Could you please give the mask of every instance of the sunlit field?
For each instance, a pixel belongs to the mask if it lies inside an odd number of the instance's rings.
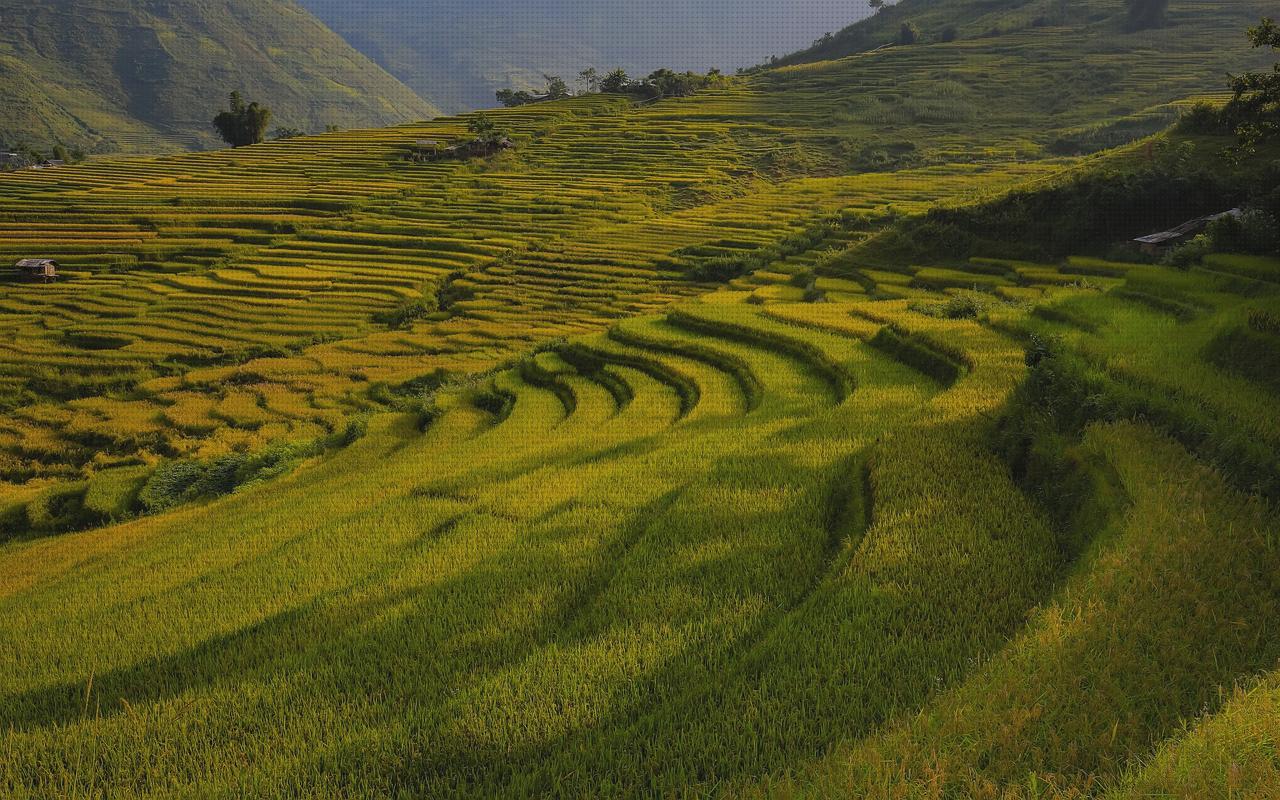
[[[419,163],[407,158],[418,139],[465,139],[469,117],[305,137],[221,152],[93,160],[80,166],[0,175],[0,258],[57,257],[63,279],[0,285],[0,797],[790,797],[987,798],[1271,797],[1279,790],[1280,386],[1280,259],[1217,252],[1176,267],[1130,250],[1104,257],[1086,241],[1063,257],[1010,258],[890,247],[929,210],[987,210],[1101,174],[1122,181],[1155,164],[1222,163],[1226,139],[1165,130],[1192,97],[1220,96],[1221,68],[1241,53],[1206,47],[1225,25],[1208,5],[1183,2],[1178,27],[1143,34],[1151,60],[1072,28],[1043,26],[738,75],[694,96],[644,104],[600,94],[488,113],[517,143],[496,157]],[[1081,89],[1080,104],[1053,99],[1054,61],[1080,51],[1128,77]],[[1002,67],[1027,78],[1016,87],[990,77]],[[1242,175],[1273,153],[1220,169]],[[1123,142],[1108,125],[1139,120]]]

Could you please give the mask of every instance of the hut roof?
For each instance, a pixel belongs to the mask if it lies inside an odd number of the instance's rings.
[[[1136,238],[1135,242],[1152,245],[1158,245],[1176,241],[1197,233],[1203,230],[1214,221],[1227,217],[1240,217],[1243,213],[1242,209],[1236,208],[1222,213],[1201,217],[1194,219],[1168,230]]]

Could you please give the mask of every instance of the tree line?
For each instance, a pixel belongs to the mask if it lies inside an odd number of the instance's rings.
[[[544,74],[545,88],[537,93],[525,90],[502,89],[496,92],[496,99],[505,106],[514,107],[539,102],[544,102],[591,94],[624,94],[645,99],[689,96],[700,90],[722,83],[726,77],[716,68],[702,75],[691,71],[679,73],[666,68],[659,69],[644,78],[634,79],[624,69],[618,68],[603,74],[591,66],[577,75],[577,93],[571,90],[567,81],[558,76]]]

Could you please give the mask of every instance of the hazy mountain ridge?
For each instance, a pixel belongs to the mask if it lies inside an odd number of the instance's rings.
[[[273,124],[317,131],[328,125],[349,127],[385,125],[434,115],[436,110],[290,0],[0,0],[0,142],[42,145],[57,141],[97,150],[156,150],[209,145],[217,141],[209,122],[227,92],[237,89],[274,109]]]
[[[535,88],[545,71],[570,78],[586,66],[603,70],[620,66],[639,74],[661,67],[703,70],[714,67],[729,71],[802,46],[869,13],[865,0],[850,2],[794,0],[749,8],[745,14],[733,4],[709,2],[681,3],[665,0],[639,5],[602,4],[579,0],[522,4],[514,8],[497,0],[483,0],[459,6],[432,0],[301,0],[302,4],[343,37],[421,95],[451,111],[494,105],[493,91],[502,88]]]

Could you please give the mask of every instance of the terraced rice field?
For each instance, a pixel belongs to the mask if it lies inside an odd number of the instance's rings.
[[[989,444],[993,422],[1026,372],[1020,336],[1051,334],[1116,380],[1222,412],[1273,448],[1280,443],[1260,387],[1193,358],[1174,371],[1151,361],[1147,335],[1157,327],[1200,344],[1253,309],[1279,312],[1280,267],[1243,293],[1211,269],[1171,275],[1162,268],[1107,264],[1108,278],[1086,282],[1072,271],[1082,265],[1009,265],[1000,278],[1028,293],[1014,301],[986,293],[980,319],[948,319],[936,310],[969,289],[897,286],[902,298],[816,303],[746,301],[757,289],[732,287],[550,345],[469,387],[446,391],[425,435],[402,415],[378,415],[366,438],[282,481],[118,528],[12,545],[3,551],[5,737],[0,780],[7,794],[168,794],[198,785],[216,794],[605,795],[772,792],[863,795],[894,781],[931,785],[935,757],[946,760],[948,787],[1017,786],[1029,775],[1062,789],[1160,780],[1137,760],[1162,741],[1176,752],[1185,716],[1219,707],[1216,685],[1273,663],[1275,602],[1268,576],[1276,518],[1179,446],[1176,425],[1097,422],[1079,447],[1108,490],[1088,494],[1104,523],[1079,543],[1016,483]],[[1235,571],[1232,594],[1180,582],[1150,596],[1119,590],[1132,581],[1166,580],[1198,558],[1197,572]],[[1183,320],[1125,293],[1161,286],[1198,302],[1196,318]],[[1042,717],[1008,686],[1052,692]],[[980,744],[950,743],[976,714],[987,734]],[[1056,731],[1085,722],[1112,734],[1060,740]],[[1022,684],[1009,675],[1043,663],[1047,682]],[[231,394],[212,411],[245,424]],[[1193,676],[1184,670],[1212,654],[1220,663]],[[1168,527],[1136,522],[1163,507]],[[1212,532],[1224,525],[1236,532],[1225,549]],[[979,263],[973,277],[993,277],[992,263]]]
[[[837,213],[846,220],[917,209],[946,197],[1033,178],[1061,168],[1058,162],[923,167],[894,174],[807,178],[800,167],[764,166],[776,149],[777,126],[756,129],[730,113],[755,91],[739,85],[679,104],[678,114],[661,103],[637,109],[624,99],[596,97],[494,113],[522,142],[519,152],[493,162],[413,164],[399,159],[417,137],[463,137],[466,119],[294,140],[238,151],[153,159],[134,158],[5,176],[0,202],[0,259],[38,254],[60,259],[65,279],[53,285],[5,284],[0,368],[15,417],[0,435],[5,475],[10,481],[76,478],[119,459],[199,456],[263,447],[281,437],[304,438],[361,410],[366,388],[443,368],[461,374],[483,370],[543,340],[602,328],[615,319],[650,312],[702,290],[684,277],[685,253],[732,256],[772,244]],[[380,316],[444,288],[450,298],[447,311],[401,329],[377,322]],[[716,110],[714,115],[684,117],[689,104]],[[229,399],[222,387],[228,379],[244,385]],[[818,251],[783,266],[800,270]],[[824,244],[828,250],[849,243],[847,234]]]
[[[891,51],[744,77],[693,98],[636,106],[622,97],[588,97],[492,113],[519,145],[495,160],[417,164],[402,159],[417,138],[463,138],[466,118],[298,139],[229,152],[126,159],[0,177],[0,257],[55,256],[65,281],[0,286],[0,756],[0,797],[52,797],[1213,797],[1280,786],[1274,746],[1280,451],[1274,364],[1280,316],[1280,262],[1220,254],[1186,270],[1075,257],[1051,264],[996,259],[861,264],[858,245],[900,215],[980,200],[1076,167],[1045,148],[1101,112],[1032,98],[1017,86],[981,126],[968,110],[988,90],[971,74],[940,81],[930,70],[984,53],[1048,80],[1031,49],[1095,46],[1063,31],[1019,31],[987,42]],[[1094,92],[1122,117],[1151,113],[1209,81],[1195,67],[1167,86],[1137,77]],[[184,502],[162,492],[197,462],[221,497]],[[718,284],[694,280],[700,267],[748,264]],[[1195,47],[1171,44],[1161,58],[1200,65]],[[867,147],[902,157],[867,168]],[[900,135],[917,142],[911,156],[892,149]]]

